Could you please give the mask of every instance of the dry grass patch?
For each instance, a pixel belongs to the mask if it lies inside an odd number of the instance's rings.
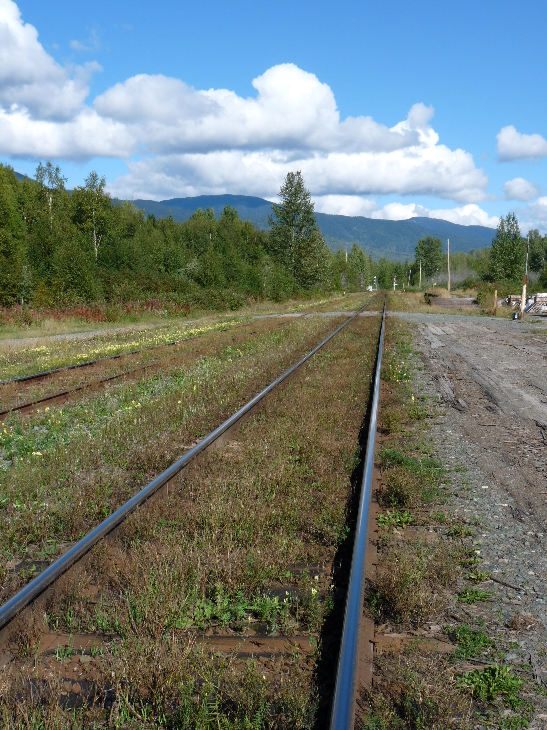
[[[451,544],[443,541],[434,546],[418,542],[399,544],[389,539],[382,549],[381,560],[374,582],[374,591],[370,599],[370,604],[376,617],[393,619],[396,623],[418,626],[445,605],[447,597],[444,590],[453,587],[459,571],[458,555]]]
[[[369,693],[365,692],[358,698],[358,704],[362,717],[356,726],[362,730],[444,730],[451,728],[465,730],[474,726],[472,722],[472,710],[470,694],[461,688],[453,665],[443,657],[431,655],[422,656],[416,651],[409,650],[404,653],[383,655],[376,663],[375,691]]]

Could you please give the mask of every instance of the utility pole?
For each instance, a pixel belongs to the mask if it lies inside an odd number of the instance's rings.
[[[419,287],[421,290],[422,282],[422,263],[420,258],[419,275]]]
[[[493,313],[495,317],[497,313],[497,309],[498,289],[498,284],[499,283],[495,282],[494,287],[494,308]]]
[[[393,291],[395,292],[397,284],[396,283],[396,276],[394,276],[393,279]]]
[[[447,256],[448,268],[448,292],[450,293],[451,288],[450,269],[450,254],[449,243],[449,239],[447,239],[447,248],[448,252]]]
[[[408,285],[410,288],[410,280],[412,271],[410,268],[408,278]]]
[[[525,306],[526,306],[526,301],[527,279],[527,274],[528,262],[529,250],[530,234],[528,231],[527,243],[526,256],[525,273],[523,281],[523,285],[521,303],[521,319],[523,318]]]

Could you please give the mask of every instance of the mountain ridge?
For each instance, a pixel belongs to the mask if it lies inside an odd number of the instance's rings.
[[[431,235],[450,240],[451,252],[467,252],[489,246],[495,234],[495,229],[479,226],[465,226],[438,219],[418,217],[400,221],[392,221],[368,218],[361,216],[348,216],[320,213],[315,213],[317,221],[328,246],[334,252],[342,248],[349,248],[355,242],[376,259],[383,257],[401,261],[413,259],[415,247],[420,238]],[[217,218],[227,204],[235,208],[242,219],[249,220],[258,227],[267,229],[267,219],[272,210],[271,202],[255,196],[224,194],[220,195],[205,195],[156,201],[141,199],[132,201],[135,206],[159,218],[171,216],[178,221],[187,220],[198,209],[212,208]]]

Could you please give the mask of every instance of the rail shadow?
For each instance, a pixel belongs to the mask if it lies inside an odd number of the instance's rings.
[[[338,547],[333,562],[334,605],[323,625],[319,639],[320,655],[314,673],[314,682],[318,689],[318,705],[314,730],[324,730],[329,727],[331,709],[336,679],[336,673],[343,627],[346,598],[349,580],[361,490],[367,443],[371,414],[371,405],[374,386],[374,377],[378,361],[377,351],[372,370],[366,412],[362,421],[357,441],[358,455],[358,462],[351,475],[351,487],[346,506],[346,515],[345,526],[348,534]]]

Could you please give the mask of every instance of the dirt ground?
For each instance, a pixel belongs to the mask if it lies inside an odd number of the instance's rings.
[[[493,593],[490,601],[462,608],[470,619],[481,622],[504,641],[511,640],[515,651],[506,653],[503,663],[530,662],[537,685],[547,686],[547,621],[545,587],[547,580],[546,530],[547,508],[547,321],[525,322],[479,317],[401,313],[394,315],[414,323],[414,345],[420,352],[425,368],[419,375],[417,386],[423,395],[440,398],[445,407],[442,415],[431,423],[432,440],[441,459],[452,467],[450,490],[452,494],[451,509],[468,523],[479,525],[473,541],[481,560],[480,568],[493,577],[480,587]],[[537,714],[531,728],[547,728],[547,714]]]

